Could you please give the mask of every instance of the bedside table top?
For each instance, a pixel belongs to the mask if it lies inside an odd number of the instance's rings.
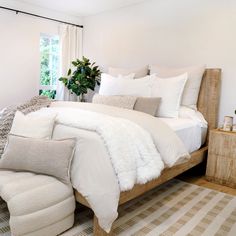
[[[229,131],[225,131],[220,129],[212,129],[214,130],[210,130],[210,132],[218,133],[228,135],[236,135],[236,132]]]

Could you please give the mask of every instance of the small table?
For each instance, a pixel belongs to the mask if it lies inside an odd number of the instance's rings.
[[[219,130],[212,130],[210,132],[208,152],[207,168],[206,175],[207,180],[220,184],[234,188],[236,188],[236,133],[232,132],[227,132]]]

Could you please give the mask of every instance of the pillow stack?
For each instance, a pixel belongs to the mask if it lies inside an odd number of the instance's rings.
[[[141,97],[145,100],[146,105],[142,105],[140,110],[134,103],[133,108],[149,114],[153,114],[153,110],[146,109],[146,106],[153,107],[154,102],[156,98],[156,111],[154,116],[167,117],[178,117],[180,106],[184,106],[197,110],[197,104],[202,78],[205,70],[205,66],[201,66],[181,68],[165,68],[153,65],[149,67],[151,75],[147,75],[148,73],[147,67],[134,69],[110,68],[109,67],[108,74],[102,74],[101,80],[101,84],[99,92],[100,98],[95,95],[94,103],[102,103],[107,105],[120,106],[113,103],[114,98],[110,98],[113,96],[122,96],[122,104],[126,104],[125,99],[130,100],[130,96]],[[129,108],[130,110],[133,104],[129,104]],[[106,96],[106,98],[101,99],[101,96]],[[151,103],[150,98],[155,98]],[[136,102],[136,104],[140,104],[140,102]],[[157,111],[158,104],[159,106]]]
[[[41,174],[50,175],[58,179],[67,184],[70,184],[70,168],[76,143],[74,138],[62,140],[51,140],[53,130],[56,117],[56,115],[54,114],[41,115],[33,113],[26,115],[18,111],[17,111],[14,118],[13,123],[4,152],[0,161],[0,169],[4,169],[18,171],[27,171]]]

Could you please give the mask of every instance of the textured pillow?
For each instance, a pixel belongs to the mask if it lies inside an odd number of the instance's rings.
[[[151,89],[155,75],[149,76],[147,76],[141,79],[135,80],[129,80],[120,78],[120,79],[115,78],[110,75],[106,74],[102,74],[101,79],[101,83],[99,93],[101,95],[130,95],[135,96],[150,97],[151,95]]]
[[[150,74],[154,74],[154,73],[159,77],[164,78],[168,77],[172,77],[180,75],[184,73],[188,73],[188,79],[185,86],[182,98],[181,105],[186,106],[187,106],[193,109],[197,109],[197,103],[201,84],[202,78],[205,70],[205,66],[206,65],[181,68],[167,68],[159,66],[152,65],[151,67],[150,65]]]
[[[136,97],[132,96],[107,96],[96,94],[95,94],[92,102],[97,104],[101,104],[113,106],[122,108],[126,109],[130,109],[132,110],[136,101]]]
[[[73,157],[75,146],[75,139],[56,140],[38,139],[22,137],[13,135],[9,135],[7,144],[3,155],[0,161],[0,169],[7,169],[17,171],[28,171],[40,174],[44,174],[52,176],[57,178],[66,183],[70,183],[70,170],[71,162]]]
[[[134,110],[142,112],[149,114],[153,116],[156,116],[158,111],[159,106],[161,99],[162,98],[155,97],[151,98],[143,97],[138,97],[134,106]]]
[[[33,113],[26,115],[18,111],[17,111],[15,115],[10,133],[11,134],[17,135],[34,138],[43,138],[50,139],[52,135],[54,125],[56,117],[56,114],[38,115],[37,116]]]
[[[171,118],[178,117],[179,108],[185,84],[187,80],[187,73],[184,74],[176,77],[166,78],[165,79],[161,78],[156,78],[153,85],[152,90],[152,97],[161,97],[161,100],[160,105],[157,114],[157,116],[162,117],[173,117]]]
[[[146,76],[147,74],[148,76],[148,66],[144,66],[146,67],[136,68],[121,68],[109,67],[108,70],[108,74],[110,74],[112,76],[117,77],[119,75],[124,75],[122,76],[127,75],[133,73],[135,74],[135,78],[141,78]]]

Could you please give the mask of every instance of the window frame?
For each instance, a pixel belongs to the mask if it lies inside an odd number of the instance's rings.
[[[58,34],[54,34],[40,33],[40,39],[41,41],[41,37],[46,37],[50,39],[50,44],[49,61],[49,69],[50,73],[52,70],[52,59],[51,59],[53,55],[57,55],[57,54],[52,52],[51,41],[54,37],[57,37],[59,42],[58,62],[58,76],[57,76],[59,79],[59,76],[61,68],[61,55],[60,38]],[[57,84],[53,85],[53,79],[52,74],[51,72],[50,74],[50,85],[42,85],[41,82],[41,50],[39,47],[40,55],[40,64],[39,87],[39,93],[42,90],[55,90],[55,92],[57,88]]]

